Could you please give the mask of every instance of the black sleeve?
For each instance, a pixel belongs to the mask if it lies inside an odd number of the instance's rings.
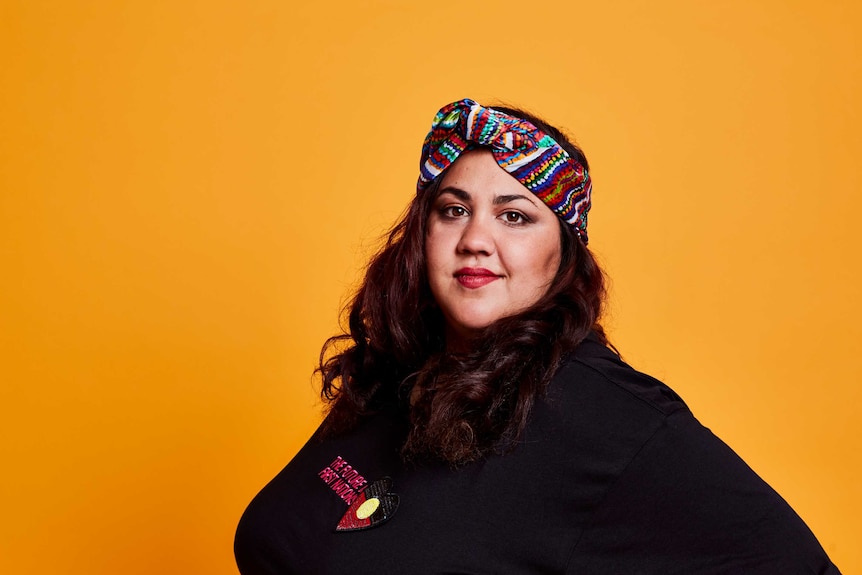
[[[750,469],[731,449],[698,422],[687,409],[667,416],[666,422],[641,449],[609,492],[574,548],[568,568],[568,573],[654,573],[707,574],[730,573],[763,574],[839,574],[838,570],[830,561],[812,533],[785,501]]]

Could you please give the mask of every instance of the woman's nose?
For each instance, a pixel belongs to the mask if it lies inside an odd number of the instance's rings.
[[[488,221],[484,218],[474,216],[469,221],[463,229],[461,237],[457,247],[459,253],[471,254],[476,253],[488,255],[494,252],[493,223]]]

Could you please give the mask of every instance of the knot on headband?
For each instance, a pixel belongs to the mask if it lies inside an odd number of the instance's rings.
[[[583,242],[587,243],[587,214],[591,206],[591,179],[585,167],[569,155],[555,140],[528,121],[482,106],[471,99],[463,99],[444,106],[438,111],[423,145],[417,191],[421,193],[464,152],[477,147],[489,147],[499,166],[514,177],[564,220],[574,228]]]

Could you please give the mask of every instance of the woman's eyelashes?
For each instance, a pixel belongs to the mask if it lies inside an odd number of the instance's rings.
[[[522,212],[510,210],[505,212],[500,216],[503,218],[504,222],[510,225],[522,225],[527,224],[532,222],[532,219]]]
[[[463,217],[468,215],[469,211],[464,206],[458,205],[447,205],[440,208],[439,212],[442,217],[449,219],[455,219]]]
[[[533,222],[532,218],[520,211],[514,210],[507,210],[498,214],[497,217],[502,220],[505,224],[513,226],[524,225]],[[444,205],[437,210],[442,218],[452,220],[466,217],[472,214],[464,205]]]

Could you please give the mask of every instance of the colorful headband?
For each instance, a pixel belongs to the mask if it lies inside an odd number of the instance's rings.
[[[587,214],[591,206],[591,180],[586,168],[572,157],[553,139],[528,121],[482,106],[470,99],[464,99],[444,106],[436,115],[423,145],[417,191],[422,192],[464,152],[477,147],[490,147],[497,164],[537,196],[561,218],[573,227],[585,245],[587,241]]]

